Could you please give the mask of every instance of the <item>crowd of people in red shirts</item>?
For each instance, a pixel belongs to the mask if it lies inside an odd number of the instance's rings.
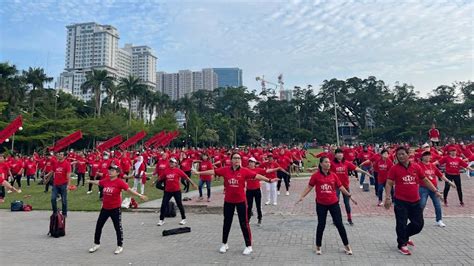
[[[181,226],[187,223],[182,201],[181,191],[187,192],[191,184],[199,190],[199,200],[204,200],[202,188],[206,185],[207,201],[211,200],[211,182],[216,178],[223,177],[225,187],[223,242],[220,252],[224,253],[228,250],[227,239],[234,210],[238,210],[239,220],[246,244],[245,254],[252,253],[250,229],[248,223],[253,214],[253,201],[257,209],[257,224],[262,222],[260,180],[266,181],[267,199],[264,203],[276,205],[282,182],[288,196],[290,192],[291,176],[299,173],[304,169],[303,161],[308,155],[321,159],[317,168],[306,167],[314,172],[300,200],[315,186],[318,218],[318,226],[316,243],[317,253],[321,254],[321,243],[327,212],[331,214],[345,245],[347,254],[352,254],[342,222],[339,205],[339,197],[342,192],[349,225],[353,224],[350,206],[352,195],[350,189],[350,176],[358,178],[361,190],[364,186],[366,176],[373,187],[380,206],[390,207],[391,202],[395,202],[395,212],[397,219],[398,248],[404,254],[411,253],[406,247],[411,244],[409,237],[419,232],[423,226],[422,213],[411,214],[417,205],[423,207],[430,196],[436,208],[436,221],[439,226],[446,226],[441,219],[441,206],[436,204],[438,179],[445,181],[445,187],[443,191],[444,205],[448,205],[447,198],[451,186],[457,189],[460,205],[464,206],[460,173],[463,168],[470,168],[467,163],[474,161],[474,142],[466,145],[452,140],[444,146],[437,146],[435,141],[414,148],[404,144],[362,145],[337,147],[333,144],[323,147],[324,151],[318,154],[312,154],[300,147],[277,146],[230,148],[178,148],[150,149],[131,152],[125,151],[97,152],[74,152],[42,155],[36,154],[24,157],[18,155],[6,157],[0,155],[0,196],[1,203],[7,192],[21,192],[22,178],[26,176],[27,186],[34,180],[43,184],[46,192],[52,187],[51,202],[53,211],[57,213],[56,198],[61,198],[63,215],[67,217],[67,191],[86,183],[87,173],[89,186],[87,193],[91,195],[93,185],[98,185],[103,207],[96,229],[95,243],[90,252],[98,250],[101,229],[107,218],[111,216],[116,226],[118,247],[115,254],[122,252],[120,213],[121,191],[127,191],[145,200],[145,183],[151,178],[165,185],[162,203],[162,213],[171,197],[175,199],[181,214]],[[199,183],[195,184],[190,178],[192,174],[199,175]],[[152,176],[147,176],[148,166],[155,166]],[[159,225],[164,225],[164,214],[160,213]],[[74,185],[71,177],[73,171],[78,176]],[[389,192],[383,201],[383,190]],[[131,189],[128,184],[130,179],[134,181]],[[407,225],[407,218],[413,222]]]

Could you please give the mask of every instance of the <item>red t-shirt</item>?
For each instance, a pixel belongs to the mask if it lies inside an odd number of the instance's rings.
[[[290,165],[292,162],[292,161],[288,156],[284,155],[280,156],[279,155],[276,159],[276,161],[283,169],[288,170]]]
[[[212,162],[208,160],[204,161],[201,161],[199,165],[199,171],[205,171],[210,170],[214,168]],[[200,179],[204,181],[211,181],[212,179],[212,175],[200,175]]]
[[[78,157],[76,163],[76,172],[79,174],[85,174],[86,172],[86,159],[83,157]]]
[[[334,204],[338,202],[337,194],[336,193],[336,189],[342,186],[342,184],[338,177],[335,173],[330,172],[327,176],[324,175],[319,171],[312,175],[309,181],[308,185],[314,187],[315,187],[315,193],[316,197],[315,199],[318,204],[326,205],[330,205]]]
[[[260,180],[256,179],[248,179],[246,182],[246,189],[249,190],[255,190],[260,188],[261,187],[260,182]],[[250,169],[249,167],[249,169],[257,174],[264,175],[266,174],[266,170],[262,168],[256,168]]]
[[[424,177],[424,173],[418,164],[414,163],[409,163],[408,168],[398,163],[390,169],[387,178],[393,181],[395,185],[395,192],[394,197],[397,199],[409,202],[416,202],[420,200],[419,191],[419,184]]]
[[[239,167],[236,171],[231,167],[221,167],[223,168],[218,168],[214,170],[216,175],[224,177],[224,184],[225,192],[224,201],[230,203],[240,203],[246,201],[245,186],[246,181],[250,179],[254,179],[256,175],[255,172],[247,168]]]
[[[183,170],[184,172],[188,171],[191,171],[192,167],[193,160],[189,158],[185,158],[187,159],[182,160],[180,166],[182,171]]]
[[[120,164],[122,169],[124,173],[129,173],[131,169],[131,165],[132,165],[131,161],[129,157],[123,157],[122,159],[121,157]]]
[[[3,183],[4,180],[6,180],[9,173],[9,167],[7,162],[2,162],[4,163],[0,163],[0,186],[2,182]]]
[[[431,163],[425,164],[421,162],[419,165],[423,172],[425,177],[427,177],[436,188],[437,186],[438,177],[442,177],[442,175],[443,175],[435,165]],[[424,182],[420,182],[420,185],[426,187],[426,185]]]
[[[57,161],[54,165],[54,180],[53,184],[56,186],[67,184],[68,184],[68,175],[71,171],[71,167],[70,163],[66,160],[61,161]]]
[[[12,175],[16,175],[22,170],[23,166],[23,161],[21,159],[17,160],[13,159],[10,163],[10,167],[12,174]]]
[[[440,134],[439,130],[435,128],[433,130],[433,128],[429,130],[429,136],[430,140],[439,140]]]
[[[468,164],[465,162],[459,157],[444,156],[438,163],[442,165],[445,164],[446,168],[445,170],[446,174],[453,175],[459,175],[460,173],[460,169],[468,167]]]
[[[182,178],[186,178],[187,175],[180,169],[178,168],[166,168],[163,172],[162,176],[161,174],[159,180],[165,180],[165,191],[168,192],[177,192],[181,190],[180,185],[180,179]]]
[[[35,161],[31,161],[29,160],[25,162],[26,175],[28,176],[35,175],[37,170],[37,165]]]
[[[166,158],[165,160],[162,159],[157,162],[156,167],[154,173],[160,176],[163,174],[165,169],[169,168],[169,162]]]
[[[348,161],[340,162],[331,161],[331,166],[330,171],[336,174],[337,174],[338,177],[340,181],[345,188],[349,188],[349,184],[350,184],[349,178],[348,171],[354,171],[357,167],[352,163]]]
[[[94,177],[96,177],[100,167],[101,166],[100,161],[96,161],[98,160],[94,161],[90,163],[91,167],[91,171],[90,175]]]
[[[345,160],[352,162],[354,161],[356,157],[356,153],[355,153],[354,149],[350,148],[347,148],[343,150]]]
[[[272,162],[268,162],[264,163],[263,168],[266,169],[272,169],[280,167],[280,165],[274,161]],[[277,172],[272,172],[270,173],[265,173],[264,175],[268,178],[272,180],[277,178]]]
[[[389,170],[392,168],[393,164],[393,162],[389,159],[385,160],[381,159],[379,160],[377,160],[374,164],[374,168],[377,173],[377,183],[379,184],[383,184],[386,182]]]
[[[105,178],[99,181],[99,186],[103,186],[103,195],[102,208],[107,210],[119,208],[121,207],[122,198],[121,197],[121,190],[128,190],[129,187],[128,184],[119,178],[112,180],[108,178]]]

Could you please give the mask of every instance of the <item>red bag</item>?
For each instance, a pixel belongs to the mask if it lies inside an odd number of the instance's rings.
[[[68,190],[73,191],[77,190],[77,186],[73,185],[69,185],[71,186],[68,186]]]
[[[134,198],[131,198],[131,200],[130,207],[134,209],[138,208],[138,204]]]
[[[23,205],[23,211],[28,212],[28,211],[32,211],[32,206],[27,204]]]

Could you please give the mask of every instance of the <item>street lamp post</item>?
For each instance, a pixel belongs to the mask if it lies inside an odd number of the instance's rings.
[[[336,136],[337,146],[339,146],[340,145],[338,129],[338,125],[337,110],[336,94],[335,90],[333,95],[334,97],[334,105],[335,121]]]
[[[54,115],[54,127],[53,144],[53,148],[55,144],[55,140],[57,132],[57,124],[56,126],[57,118],[57,106],[59,95],[57,91],[55,94],[55,98]]]

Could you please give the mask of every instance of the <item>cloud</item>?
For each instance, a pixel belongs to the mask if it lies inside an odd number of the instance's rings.
[[[9,2],[0,7],[2,23],[14,27],[18,24],[33,27],[40,21],[41,29],[30,35],[39,36],[43,33],[64,45],[65,39],[65,26],[72,23],[93,21],[103,24],[111,24],[119,30],[121,46],[126,43],[143,44],[154,48],[158,57],[158,69],[169,72],[189,68],[236,66],[243,68],[245,84],[251,88],[259,87],[254,77],[263,74],[274,81],[279,73],[284,73],[287,86],[306,84],[318,85],[325,79],[367,75],[373,75],[392,83],[397,80],[422,86],[421,90],[430,90],[440,82],[449,83],[459,78],[466,79],[472,78],[473,46],[473,27],[474,1],[410,1],[406,0],[362,1],[203,1],[178,2],[172,1],[143,1],[138,4],[134,2],[120,1],[61,1],[43,0],[38,2],[24,1]],[[25,49],[32,45],[27,38],[12,35],[2,27],[0,33],[9,43],[0,47],[5,53],[17,45]],[[37,47],[31,47],[32,51],[45,48],[47,42],[39,41]],[[429,73],[438,73],[446,70],[447,75],[435,76]],[[57,32],[56,37],[51,34],[51,28]],[[12,40],[19,40],[17,44],[11,44]],[[62,47],[57,53],[64,53]]]

